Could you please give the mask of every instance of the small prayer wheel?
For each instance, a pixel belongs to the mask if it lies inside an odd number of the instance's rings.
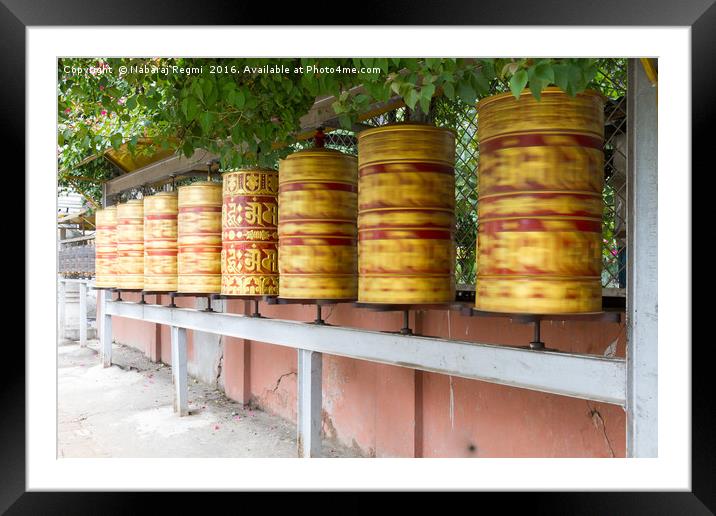
[[[280,298],[292,299],[355,300],[357,293],[357,233],[356,228],[357,206],[357,162],[355,157],[334,150],[319,147],[303,150],[290,155],[279,163],[279,244]]]
[[[115,206],[97,210],[95,216],[96,225],[95,240],[95,286],[99,288],[113,288],[117,287],[116,269],[117,265],[117,244],[116,240],[117,222],[117,210]]]
[[[277,170],[257,168],[223,172],[222,176],[223,184],[221,274],[221,294],[226,295],[240,296],[279,295],[278,257],[278,174]]]
[[[178,286],[177,269],[177,234],[178,200],[176,191],[162,192],[144,198],[144,290],[158,292],[175,292]]]
[[[221,231],[222,185],[216,182],[206,181],[178,187],[178,292],[183,293],[211,294],[221,292]]]
[[[142,290],[144,286],[144,234],[143,199],[134,199],[117,206],[117,288],[132,290]]]

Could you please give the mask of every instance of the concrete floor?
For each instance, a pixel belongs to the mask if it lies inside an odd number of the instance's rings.
[[[150,362],[141,352],[129,347],[115,344],[113,348],[113,366],[105,369],[99,364],[98,341],[89,341],[87,348],[80,348],[77,342],[65,341],[58,346],[58,457],[65,457],[296,457],[296,427],[278,417],[242,405],[228,399],[220,392],[189,378],[189,416],[179,418],[172,409],[173,392],[170,366]],[[336,443],[323,441],[323,457],[354,457],[356,452]]]

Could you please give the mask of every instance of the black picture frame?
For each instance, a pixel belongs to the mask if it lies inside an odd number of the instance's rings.
[[[0,111],[6,134],[4,141],[6,148],[15,150],[13,168],[24,167],[26,97],[25,92],[25,30],[27,26],[140,25],[161,25],[332,24],[345,20],[357,25],[553,25],[690,26],[692,33],[692,169],[713,174],[708,129],[716,119],[714,96],[716,75],[716,6],[713,0],[648,1],[603,0],[596,2],[513,0],[509,2],[440,2],[395,0],[387,3],[369,1],[351,5],[349,10],[304,3],[295,13],[285,8],[269,10],[264,3],[217,1],[205,0],[199,3],[183,1],[150,3],[133,0],[54,1],[0,0],[0,70],[6,72],[0,81]],[[597,493],[539,493],[527,497],[510,494],[512,508],[523,506],[534,513],[569,514],[713,514],[716,510],[716,456],[712,374],[708,342],[692,347],[692,492],[664,493],[647,492]],[[2,411],[0,430],[0,513],[16,514],[93,513],[136,512],[138,500],[135,495],[92,493],[25,493],[25,366],[25,352],[17,346],[6,346],[4,350],[5,364],[13,364],[3,368],[0,404]],[[175,497],[174,502],[184,503],[183,498]],[[32,184],[26,177],[26,187]],[[670,343],[684,346],[688,343]]]

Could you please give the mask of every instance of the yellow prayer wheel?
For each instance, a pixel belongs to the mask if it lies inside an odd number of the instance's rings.
[[[95,216],[96,225],[95,240],[95,286],[99,288],[115,288],[117,284],[116,272],[117,252],[116,234],[117,226],[117,210],[115,206],[97,210]]]
[[[359,242],[359,302],[383,304],[423,304],[452,302],[455,298],[454,268],[455,264],[454,228],[455,190],[454,164],[455,160],[455,137],[451,131],[424,124],[400,123],[362,131],[358,137],[359,181],[359,211],[358,220]]]
[[[278,256],[278,204],[277,200],[278,188],[278,174],[277,170],[256,168],[224,172],[222,175],[223,183],[222,230],[221,272],[221,293],[225,295],[249,296],[260,295],[279,295]]]
[[[206,181],[178,187],[178,292],[183,293],[212,294],[221,292],[221,251],[222,247],[221,234],[222,188],[221,183]]]
[[[517,101],[510,92],[490,97],[478,102],[479,173],[476,308],[485,311],[540,314],[596,312],[601,310],[601,259],[603,161],[603,99],[597,92],[587,92],[571,97],[557,88],[547,88],[539,102],[526,90]]]
[[[144,198],[144,290],[158,292],[172,292],[177,290],[177,225],[178,201],[176,192],[161,192]]]
[[[280,298],[296,299],[355,300],[357,292],[357,234],[356,227],[357,205],[357,162],[355,157],[334,150],[323,148],[313,148],[296,152],[279,162],[279,244]]]
[[[143,199],[134,199],[117,206],[117,288],[135,290],[142,290],[144,285],[144,232]]]

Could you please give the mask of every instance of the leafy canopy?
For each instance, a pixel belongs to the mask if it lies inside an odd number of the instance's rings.
[[[100,197],[98,183],[110,177],[111,167],[105,160],[91,160],[111,148],[117,149],[125,143],[131,153],[151,153],[160,148],[176,148],[188,157],[201,147],[220,156],[222,168],[234,168],[245,164],[270,166],[290,152],[301,127],[300,121],[318,98],[332,96],[337,99],[331,106],[343,128],[350,128],[371,104],[398,96],[403,99],[412,119],[423,119],[431,109],[433,97],[440,96],[472,104],[494,91],[497,84],[519,97],[526,87],[538,99],[545,86],[556,85],[572,96],[591,86],[598,72],[598,59],[530,59],[378,58],[243,58],[229,59],[181,58],[61,58],[58,67],[58,159],[60,187],[71,187],[96,200]],[[152,146],[137,145],[141,138],[152,138]]]

